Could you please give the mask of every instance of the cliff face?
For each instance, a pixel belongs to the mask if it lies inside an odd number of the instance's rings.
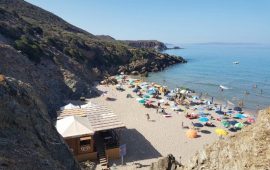
[[[46,106],[31,87],[30,85],[20,81],[0,75],[0,149],[0,169],[75,169],[80,169],[78,163],[76,162],[52,124],[47,113]]]
[[[171,169],[184,170],[190,170],[194,169],[199,170],[235,170],[264,170],[269,169],[270,165],[270,108],[260,112],[256,122],[252,125],[245,128],[238,133],[229,137],[225,139],[221,139],[218,141],[206,147],[202,150],[197,153],[187,164],[180,167],[175,168],[176,164],[168,158],[164,158],[153,164],[151,169],[155,170],[160,169],[165,169],[169,167],[174,167]]]

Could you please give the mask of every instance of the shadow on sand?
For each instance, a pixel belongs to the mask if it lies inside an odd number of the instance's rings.
[[[127,154],[124,158],[124,162],[126,163],[135,162],[141,160],[148,159],[157,158],[162,156],[151,144],[142,134],[135,129],[123,129],[121,132],[121,136],[120,138],[121,144],[126,144]],[[121,159],[119,160],[112,160],[109,162],[111,166],[114,162],[116,165],[120,165],[121,163]]]

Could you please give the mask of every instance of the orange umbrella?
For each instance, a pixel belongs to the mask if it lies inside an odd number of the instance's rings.
[[[193,129],[189,129],[186,133],[186,136],[189,138],[196,138],[197,136],[197,131]]]

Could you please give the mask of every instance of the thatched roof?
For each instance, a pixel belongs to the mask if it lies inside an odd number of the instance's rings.
[[[87,118],[90,125],[94,132],[102,131],[107,130],[126,127],[125,126],[112,111],[105,106],[101,105],[99,105],[89,102],[88,104],[80,106],[82,108],[66,109],[62,110],[58,112],[58,119],[65,118],[63,117],[74,115],[85,117]]]

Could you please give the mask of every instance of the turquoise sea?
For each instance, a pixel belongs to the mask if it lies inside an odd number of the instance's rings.
[[[198,93],[202,93],[204,97],[213,97],[224,102],[229,101],[236,104],[242,99],[244,102],[245,109],[255,111],[258,109],[264,108],[270,105],[270,45],[252,44],[185,44],[180,46],[185,49],[170,50],[164,51],[166,53],[184,57],[188,62],[187,64],[179,64],[168,68],[162,72],[156,73],[151,73],[148,78],[148,81],[155,82],[162,84],[166,84],[170,88],[180,87],[184,86],[194,90]],[[230,88],[222,92],[219,87],[221,85],[228,87]],[[232,63],[239,60],[239,64],[234,64]],[[258,88],[253,88],[255,84]]]

